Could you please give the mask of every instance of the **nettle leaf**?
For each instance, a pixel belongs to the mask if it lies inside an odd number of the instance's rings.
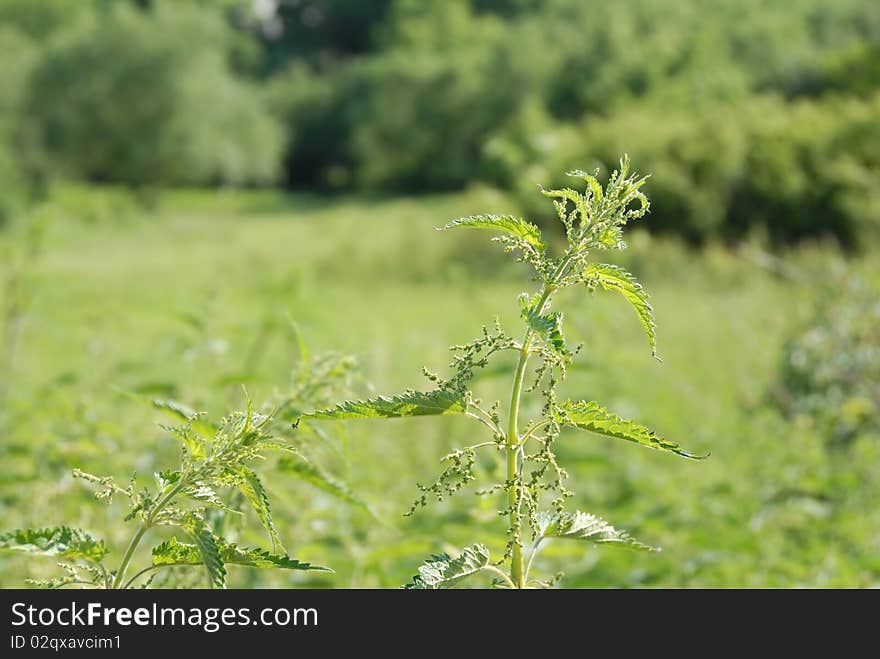
[[[409,589],[449,589],[462,580],[480,571],[489,565],[490,557],[489,551],[483,544],[476,544],[464,549],[458,557],[453,559],[447,554],[434,555],[418,569],[419,575],[413,577],[412,581],[403,588]]]
[[[333,572],[329,568],[300,561],[285,555],[273,554],[259,548],[245,547],[240,547],[232,543],[228,543],[220,539],[216,539],[220,557],[224,564],[231,564],[249,567],[262,568],[275,568],[308,571],[320,571]],[[156,546],[152,551],[152,562],[153,566],[194,565],[200,565],[203,559],[197,545],[179,542],[175,537]]]
[[[626,243],[623,239],[623,234],[620,226],[608,226],[601,229],[596,236],[596,244],[602,248],[607,249],[615,249],[622,250],[626,248]]]
[[[17,529],[0,535],[0,548],[16,551],[63,558],[100,562],[109,551],[102,540],[97,540],[83,530],[66,526],[37,529]]]
[[[392,397],[381,397],[359,401],[345,401],[334,408],[317,411],[303,415],[303,417],[321,420],[356,419],[361,418],[392,418],[452,414],[464,414],[468,407],[462,397],[454,393],[439,389],[428,392],[409,391]]]
[[[274,554],[258,548],[246,547],[239,547],[233,544],[223,544],[221,548],[221,556],[225,563],[258,568],[277,568],[293,570],[333,572],[333,570],[325,566],[315,565],[292,558],[285,554]]]
[[[222,500],[214,489],[206,484],[202,483],[196,483],[184,488],[181,492],[184,496],[217,509],[232,513],[241,514],[241,512],[230,507]]]
[[[335,479],[321,470],[315,465],[302,457],[289,457],[285,456],[278,460],[278,468],[285,472],[294,476],[341,500],[354,505],[375,518],[377,517],[373,510],[359,497],[352,491],[348,485]]]
[[[269,535],[273,551],[277,549],[285,550],[273,522],[269,498],[258,475],[251,469],[244,466],[235,468],[235,472],[241,480],[236,484],[238,488],[253,507],[261,523]]]
[[[569,357],[570,354],[567,349],[562,331],[562,324],[563,316],[561,312],[553,312],[546,314],[541,314],[537,306],[539,299],[530,299],[526,294],[522,294],[519,299],[522,317],[533,331],[537,334],[560,356]]]
[[[181,475],[180,471],[174,470],[162,470],[164,471],[154,473],[154,478],[159,489],[162,490],[172,486],[180,480]]]
[[[573,513],[554,513],[544,512],[538,513],[537,519],[538,525],[538,534],[540,538],[555,538],[583,540],[599,544],[614,544],[637,550],[659,552],[660,548],[651,546],[636,540],[625,531],[619,530],[598,516],[580,511]]]
[[[542,239],[540,230],[536,225],[517,217],[509,215],[498,216],[494,215],[475,215],[467,217],[459,218],[437,229],[441,231],[461,226],[468,227],[500,230],[521,239],[533,247],[540,253],[545,251],[546,246]]]
[[[576,191],[569,188],[546,190],[542,188],[541,193],[550,198],[561,200],[562,207],[566,209],[566,202],[572,203],[580,219],[580,226],[585,227],[590,221],[590,215],[588,201],[583,195]]]
[[[648,300],[648,295],[644,288],[633,275],[624,269],[614,265],[606,264],[592,264],[587,267],[584,277],[588,286],[599,284],[603,289],[616,291],[623,295],[631,304],[637,313],[649,342],[653,355],[657,357],[656,340],[656,331],[653,309]]]
[[[566,401],[557,405],[555,415],[558,423],[607,436],[622,439],[655,449],[674,453],[690,459],[702,459],[708,456],[698,456],[684,450],[678,444],[658,436],[646,427],[614,414],[595,402],[576,401],[578,402]]]
[[[202,562],[201,554],[195,544],[182,543],[174,537],[168,540],[153,548],[152,553],[152,565],[157,566],[190,565],[200,565]]]
[[[169,427],[167,426],[162,426],[165,430],[169,432],[184,445],[189,455],[194,459],[201,459],[206,457],[208,452],[207,444],[204,437],[194,430],[188,423],[187,425]]]
[[[81,585],[90,585],[96,588],[100,588],[101,580],[88,581],[75,575],[68,575],[59,577],[52,577],[44,579],[25,578],[24,581],[27,585],[38,589],[53,590],[61,589],[68,585],[76,584]]]
[[[269,438],[261,441],[260,444],[261,448],[268,450],[275,450],[293,454],[302,457],[302,455],[297,447],[285,441]]]
[[[206,438],[212,437],[216,431],[216,427],[208,421],[197,411],[181,402],[171,399],[151,398],[128,392],[127,396],[136,401],[149,406],[159,411],[169,418],[177,421],[190,424],[195,431]]]
[[[206,524],[202,518],[191,513],[183,520],[183,527],[189,533],[195,544],[194,546],[198,554],[199,560],[195,563],[200,563],[205,566],[211,588],[222,589],[226,587],[226,570],[215,535]]]
[[[596,174],[589,173],[582,170],[576,169],[566,173],[567,176],[578,178],[584,180],[587,184],[592,197],[595,202],[601,202],[604,195],[601,184],[598,179]]]

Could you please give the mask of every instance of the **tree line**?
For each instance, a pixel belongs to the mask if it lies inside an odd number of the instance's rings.
[[[860,0],[741,1],[621,0],[611,3],[588,0],[279,0],[270,3],[250,0],[7,0],[0,5],[0,85],[0,207],[11,216],[56,178],[146,186],[285,186],[337,191],[417,192],[455,190],[480,182],[512,191],[540,222],[544,208],[529,206],[535,184],[561,185],[557,172],[578,168],[608,172],[626,151],[646,170],[663,172],[649,188],[654,210],[652,226],[696,242],[738,236],[757,228],[779,243],[827,233],[853,248],[880,228],[880,6]]]

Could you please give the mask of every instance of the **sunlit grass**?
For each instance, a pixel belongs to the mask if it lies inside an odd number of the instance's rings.
[[[110,214],[89,220],[81,210],[57,208],[44,254],[35,267],[35,302],[26,317],[13,373],[10,423],[2,440],[4,473],[0,485],[0,527],[67,522],[107,536],[117,552],[127,534],[68,472],[75,466],[124,479],[133,472],[148,475],[176,450],[147,411],[126,402],[116,389],[163,392],[216,415],[241,402],[241,383],[258,402],[284,386],[297,357],[284,323],[287,314],[297,321],[311,351],[339,350],[357,355],[372,393],[390,393],[421,383],[414,362],[442,371],[449,358],[445,346],[468,339],[501,308],[502,324],[516,321],[516,295],[529,287],[490,246],[462,248],[467,238],[434,233],[433,227],[466,213],[516,211],[494,192],[477,190],[461,195],[395,199],[297,197],[278,194],[177,192],[156,197],[152,211],[133,204],[120,222]],[[879,483],[843,458],[830,467],[821,442],[810,428],[795,427],[764,404],[764,393],[775,374],[785,334],[810,314],[811,284],[827,252],[807,249],[786,256],[786,263],[806,275],[802,281],[787,279],[726,249],[691,250],[637,233],[624,263],[649,286],[657,312],[660,364],[651,359],[631,309],[617,297],[566,292],[568,341],[584,343],[583,368],[573,370],[563,389],[580,398],[599,392],[612,410],[639,419],[711,458],[697,465],[594,437],[566,433],[560,443],[583,507],[608,517],[665,552],[655,556],[551,545],[539,568],[548,574],[566,564],[567,584],[582,586],[760,586],[877,584],[879,520],[863,503]],[[436,474],[436,457],[469,439],[470,424],[453,420],[353,424],[348,430],[348,455],[338,466],[387,523],[379,525],[359,512],[275,473],[267,481],[277,502],[276,521],[292,555],[332,566],[338,574],[322,586],[396,586],[407,581],[425,554],[443,549],[441,538],[451,543],[492,542],[505,528],[488,499],[474,512],[455,500],[402,519],[420,483]],[[778,502],[780,490],[819,488],[832,469],[851,471],[859,497],[835,507],[800,498]],[[2,556],[0,585],[13,587],[42,569]],[[487,377],[479,384],[488,396],[507,396],[504,381]],[[879,455],[875,444],[858,446],[860,466]],[[848,267],[880,277],[867,258]],[[230,582],[247,585],[256,576],[238,572]],[[257,524],[244,532],[254,542],[261,542]],[[473,522],[487,529],[483,537],[472,537]],[[89,192],[78,191],[81,206],[90,202]]]

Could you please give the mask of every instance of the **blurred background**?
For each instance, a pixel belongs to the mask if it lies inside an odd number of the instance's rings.
[[[175,399],[216,418],[243,405],[242,383],[260,404],[298,396],[303,408],[342,398],[424,387],[421,365],[441,372],[450,359],[447,346],[468,341],[497,316],[511,330],[517,326],[516,294],[531,287],[527,274],[478,233],[438,234],[431,229],[463,214],[521,213],[559,242],[563,235],[537,186],[572,185],[563,173],[572,168],[609,172],[623,153],[645,174],[653,211],[629,234],[630,249],[612,257],[638,275],[653,296],[662,365],[651,359],[635,317],[622,299],[584,293],[561,300],[571,341],[585,345],[563,388],[573,397],[595,399],[710,458],[699,464],[585,435],[564,435],[559,446],[578,505],[665,549],[658,555],[554,545],[538,560],[545,575],[565,569],[565,585],[585,587],[879,587],[880,574],[880,4],[866,0],[620,0],[612,3],[583,0],[0,0],[0,527],[76,524],[106,538],[119,553],[130,532],[119,501],[108,508],[69,475],[73,467],[145,483],[178,455],[154,412],[123,394]],[[406,581],[426,555],[480,541],[502,551],[505,531],[493,497],[473,498],[468,491],[404,519],[402,515],[450,449],[473,442],[467,420],[416,419],[326,427],[326,435],[291,436],[365,505],[334,497],[270,463],[264,468],[279,528],[291,555],[335,568],[330,578],[233,572],[236,586],[394,587]],[[54,569],[54,565],[0,556],[0,586],[19,586]],[[506,396],[503,362],[476,383],[487,399]],[[254,519],[234,531],[250,544],[264,543]],[[497,476],[497,464],[478,462],[484,482]]]

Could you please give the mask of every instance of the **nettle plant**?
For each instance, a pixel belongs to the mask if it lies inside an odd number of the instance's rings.
[[[210,588],[225,588],[228,565],[291,570],[330,570],[294,559],[286,554],[273,521],[269,498],[261,480],[251,464],[264,460],[268,451],[283,451],[304,464],[309,463],[296,448],[268,431],[272,416],[255,412],[249,400],[246,411],[233,413],[216,425],[187,407],[173,401],[155,400],[152,405],[183,423],[165,427],[182,445],[180,464],[176,469],[155,473],[155,487],[138,488],[133,481],[124,487],[111,477],[97,476],[75,469],[74,475],[92,484],[97,498],[109,502],[116,496],[126,497],[130,502],[124,521],[136,521],[134,532],[116,567],[109,567],[106,560],[110,552],[105,542],[80,529],[66,526],[35,529],[19,529],[0,535],[0,548],[56,557],[65,575],[47,580],[31,580],[32,585],[53,588],[75,585],[98,588],[119,589],[148,586],[159,569],[181,566],[200,566],[205,570]],[[268,535],[272,550],[239,546],[223,537],[224,522],[228,515],[241,515],[240,505],[251,506]],[[152,548],[150,563],[133,572],[131,564],[138,548],[151,530],[165,528],[179,532],[182,539],[174,535]],[[319,480],[320,472],[312,468],[307,475],[313,481]]]
[[[431,391],[408,391],[396,396],[346,402],[302,416],[308,420],[416,417],[428,415],[464,415],[483,425],[491,439],[459,449],[442,459],[446,466],[435,483],[419,486],[421,493],[408,515],[431,500],[453,495],[475,478],[476,451],[493,450],[506,459],[505,477],[477,494],[504,493],[505,507],[498,513],[508,518],[506,552],[495,562],[486,546],[474,543],[454,558],[446,554],[431,556],[407,588],[447,588],[478,572],[493,572],[495,586],[516,588],[549,586],[551,582],[532,578],[531,569],[536,554],[548,539],[571,539],[651,551],[657,551],[591,513],[566,510],[566,500],[574,494],[565,486],[567,474],[553,449],[564,427],[579,429],[690,458],[698,457],[636,422],[622,418],[593,401],[559,399],[558,388],[577,350],[570,350],[563,335],[563,314],[551,307],[557,294],[571,286],[620,292],[634,307],[648,340],[653,355],[657,357],[653,311],[645,291],[633,275],[618,266],[594,262],[593,254],[610,249],[624,249],[623,226],[647,214],[649,201],[641,189],[647,178],[630,174],[626,156],[603,188],[596,175],[577,170],[569,174],[586,185],[583,193],[570,188],[541,191],[553,201],[568,242],[562,254],[552,255],[537,226],[514,216],[478,215],[457,219],[439,230],[463,227],[498,230],[505,234],[492,239],[532,269],[539,290],[521,295],[518,301],[524,335],[519,340],[506,333],[497,321],[471,343],[453,346],[452,375],[446,379],[425,369],[425,375],[435,386]],[[486,407],[470,388],[476,372],[505,351],[515,355],[509,404],[503,412],[500,400]],[[540,415],[526,420],[521,418],[523,395],[540,396]],[[524,554],[524,537],[530,540],[529,552]],[[531,359],[537,360],[532,371],[527,368]],[[509,562],[508,572],[499,567]]]

